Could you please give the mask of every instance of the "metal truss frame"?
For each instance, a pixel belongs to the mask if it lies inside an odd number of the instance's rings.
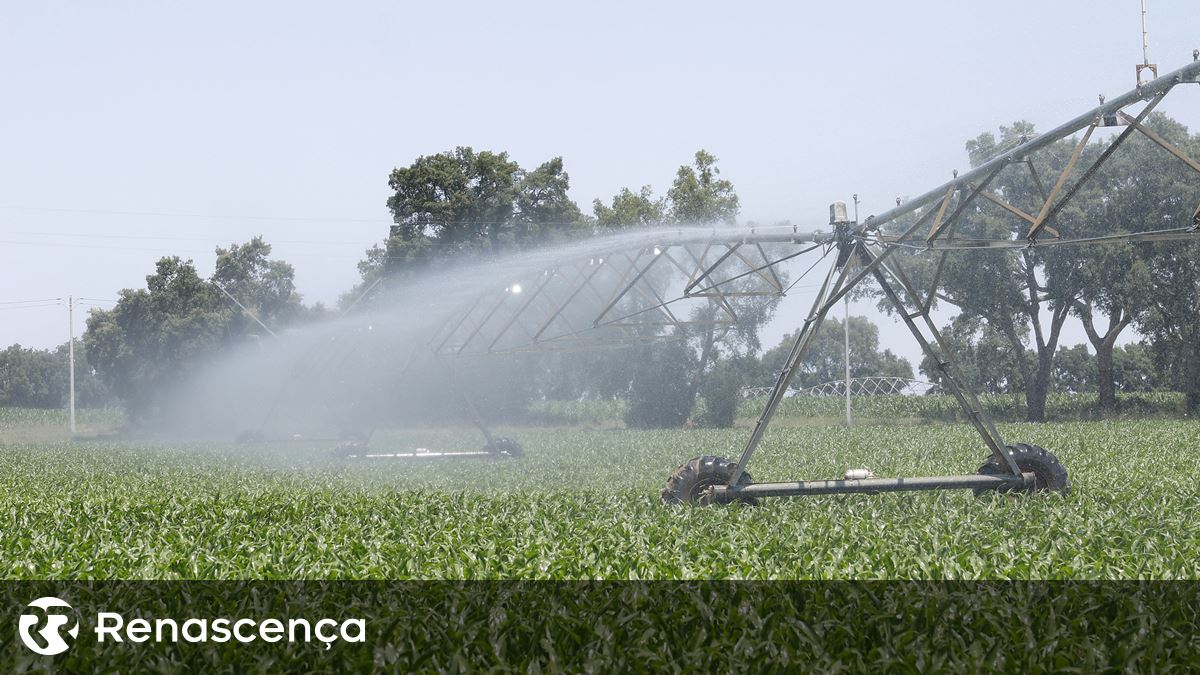
[[[1196,239],[1200,216],[1200,207],[1189,228],[1069,240],[1050,225],[1054,218],[1135,129],[1200,174],[1200,164],[1141,123],[1177,84],[1198,82],[1200,61],[1157,79],[1033,139],[1024,142],[947,183],[861,224],[843,223],[835,230],[840,251],[793,346],[764,408],[727,484],[710,488],[716,500],[817,494],[948,489],[1032,489],[1036,476],[1019,468],[1011,451],[960,372],[949,347],[929,315],[947,251],[977,248],[1024,248],[1043,245]],[[851,289],[870,274],[928,357],[933,358],[949,390],[1006,474],[900,478],[880,478],[739,484],[741,479],[793,377],[829,310]],[[1084,132],[1049,192],[1043,190],[1043,202],[1036,216],[1026,213],[985,188],[1007,165],[1025,163],[1040,188],[1041,182],[1029,159],[1033,154],[1080,131]],[[1022,240],[963,240],[950,238],[953,226],[976,198],[981,195],[1029,225]],[[924,297],[899,265],[887,262],[892,253],[907,245],[942,251],[931,285]],[[1068,189],[1064,190],[1094,129],[1115,117],[1127,126]],[[926,211],[898,237],[879,235],[882,226],[922,209]],[[1148,102],[1135,117],[1123,109],[1144,100]],[[927,233],[918,234],[931,221]]]
[[[436,357],[511,353],[534,350],[592,350],[664,339],[694,326],[727,328],[737,322],[737,298],[786,295],[789,289],[778,268],[784,262],[821,249],[823,259],[837,252],[727,484],[709,487],[717,502],[742,497],[945,489],[1033,488],[1035,475],[1020,469],[1010,449],[960,371],[948,344],[930,317],[947,254],[956,250],[1015,249],[1137,241],[1199,240],[1200,206],[1189,227],[1095,237],[1069,238],[1058,218],[1079,191],[1134,133],[1140,133],[1200,175],[1200,163],[1144,125],[1146,118],[1176,85],[1199,81],[1200,62],[1194,62],[1107,102],[1041,135],[1023,142],[948,182],[862,223],[834,223],[833,233],[762,230],[738,233],[690,230],[648,235],[645,241],[594,250],[587,257],[555,262],[506,287],[481,294],[446,318],[428,345]],[[932,477],[739,483],[829,310],[868,277],[875,282],[923,350],[936,363],[945,384],[1003,472],[999,475],[956,475]],[[981,198],[1014,218],[1014,236],[1005,240],[954,237],[954,228]],[[1012,166],[1028,171],[1042,198],[1036,209],[1026,210],[988,189],[1001,172]],[[919,290],[892,255],[903,249],[935,251],[939,256],[929,288]],[[1082,131],[1081,137],[1048,188],[1030,160],[1038,153]],[[1097,127],[1125,126],[1084,169],[1083,154]],[[678,308],[690,300],[709,304],[709,316],[686,316]],[[886,234],[883,227],[914,215],[916,220],[898,235]],[[668,280],[682,281],[682,289],[671,287]],[[1125,110],[1144,102],[1135,115]]]
[[[502,288],[480,295],[450,315],[436,332],[430,346],[436,354],[447,356],[508,353],[534,350],[581,351],[666,339],[677,330],[692,327],[730,327],[738,323],[737,298],[783,296],[788,291],[777,267],[784,262],[832,244],[832,236],[820,233],[749,233],[732,241],[727,233],[700,234],[683,229],[632,249],[620,248],[552,264]],[[708,306],[710,313],[687,315],[679,310],[691,301],[692,307]],[[780,255],[771,252],[782,245],[788,249]]]

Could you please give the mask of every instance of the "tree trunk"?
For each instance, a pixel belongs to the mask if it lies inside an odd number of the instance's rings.
[[[1045,389],[1043,388],[1038,402],[1039,397],[1036,393],[1036,369],[1030,361],[1029,355],[1024,345],[1016,331],[1015,323],[1006,323],[999,327],[1015,357],[1017,368],[1016,374],[1020,389],[1024,391],[1027,410],[1027,421],[1041,421],[1033,418],[1035,410],[1039,411],[1044,418]]]
[[[1116,341],[1119,335],[1131,322],[1133,316],[1122,308],[1110,313],[1107,331],[1102,336],[1096,329],[1093,323],[1093,309],[1091,301],[1077,303],[1077,309],[1089,341],[1096,353],[1098,376],[1098,412],[1100,417],[1116,412],[1118,407],[1116,395],[1113,359]]]
[[[1185,367],[1185,389],[1187,412],[1191,417],[1200,414],[1200,342],[1192,341],[1190,345],[1190,354]]]
[[[1027,384],[1026,389],[1027,415],[1026,422],[1044,422],[1046,418],[1046,404],[1047,394],[1053,359],[1053,353],[1044,349],[1039,351],[1037,362],[1037,369],[1033,376]]]
[[[1113,362],[1113,358],[1115,347],[1115,334],[1111,340],[1105,339],[1095,345],[1098,374],[1099,414],[1104,417],[1117,411],[1117,404]]]
[[[698,366],[692,379],[690,389],[690,401],[695,402],[705,379],[707,366],[713,355],[716,340],[715,329],[711,326],[706,328]]]

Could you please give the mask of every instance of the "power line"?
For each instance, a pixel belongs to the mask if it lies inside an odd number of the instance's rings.
[[[0,244],[19,246],[22,245],[27,246],[60,247],[119,250],[157,252],[162,252],[168,249],[162,248],[129,247],[123,246],[107,246],[91,244],[75,243],[49,242],[35,242],[4,240],[0,240]],[[173,252],[182,253],[201,253],[193,250],[176,250]]]
[[[24,236],[148,240],[212,242],[220,240],[238,238],[245,235],[213,235],[201,237],[138,234],[134,235],[35,231],[19,230],[8,230],[0,234]],[[263,238],[264,242],[271,245],[278,244],[297,245],[337,245],[374,246],[386,241],[388,237],[367,242],[360,241],[305,239],[268,239],[262,235],[256,235]],[[440,241],[433,239],[424,238],[417,240],[422,246],[461,246],[464,241]],[[486,223],[455,221],[453,225],[470,226],[482,225]],[[570,223],[535,223],[540,226],[570,225]],[[34,245],[48,245],[43,242],[28,242]],[[21,243],[19,242],[2,242],[6,243]]]
[[[57,302],[61,302],[62,298],[49,298],[45,299],[28,300],[8,301],[0,302],[0,305],[12,305],[30,303]]]
[[[166,247],[108,246],[97,244],[90,244],[65,242],[39,242],[0,240],[0,244],[16,246],[34,246],[60,248],[60,247],[147,252],[165,254],[205,255],[213,253],[212,249],[205,250],[189,249],[179,249]],[[289,257],[318,256],[325,258],[362,258],[357,254],[345,254],[330,253],[323,251],[313,251],[311,252],[295,252],[289,253]]]
[[[389,221],[378,218],[320,217],[240,215],[230,214],[208,214],[122,210],[87,209],[9,205],[0,205],[0,209],[22,211],[89,214],[204,219],[331,223],[348,222],[382,224]],[[582,224],[575,221],[525,221],[518,218],[502,221],[469,221],[453,219],[441,220],[418,220],[404,223],[410,225],[442,225],[446,224],[463,225],[511,225],[526,224],[538,226],[576,226]]]
[[[109,246],[98,244],[51,242],[39,242],[0,240],[0,244],[16,246],[64,247],[108,250],[148,252],[169,255],[178,255],[199,256],[213,253],[213,249],[201,250],[188,248],[182,249],[167,247]],[[363,260],[365,254],[333,253],[325,251],[295,251],[287,253],[288,258],[318,256],[322,258],[334,258]],[[412,253],[400,256],[384,256],[383,259],[392,260],[427,259],[446,260],[442,255],[433,253]],[[498,251],[492,250],[482,250],[478,252],[470,248],[462,250],[469,251],[482,258],[493,258],[507,254],[509,250]],[[453,246],[460,246],[463,242],[425,242],[430,245]],[[372,246],[379,245],[376,241]]]
[[[62,307],[62,302],[52,302],[54,303],[37,304],[14,306],[8,306],[0,307],[0,311],[26,309],[52,307]]]
[[[295,222],[347,222],[380,223],[380,219],[370,219],[335,217],[330,218],[312,217],[208,214],[113,210],[44,207],[9,205],[0,205],[0,209],[24,211],[114,215],[207,219],[240,220],[280,221]]]
[[[6,231],[5,234],[15,235],[47,237],[54,236],[82,238],[121,239],[177,241],[197,241],[204,242],[233,237],[221,237],[217,236],[203,237],[195,237],[152,235],[133,235],[89,233],[16,231]],[[361,241],[313,240],[275,240],[267,241],[264,236],[265,243],[272,244],[302,244],[325,245],[347,245],[364,246],[368,244]]]

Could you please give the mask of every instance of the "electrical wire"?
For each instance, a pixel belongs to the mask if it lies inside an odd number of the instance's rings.
[[[210,214],[159,212],[119,210],[86,209],[9,205],[0,205],[0,209],[24,211],[116,215],[180,218],[235,220],[277,221],[290,222],[347,222],[380,223],[380,218],[369,219],[336,217],[331,218],[311,217]]]
[[[183,241],[206,242],[229,237],[214,236],[204,237],[196,237],[161,235],[140,235],[58,232],[8,230],[3,234],[12,235],[50,237],[147,240],[164,241]],[[265,243],[296,245],[308,244],[315,245],[347,245],[362,246],[367,244],[361,241],[315,240],[273,240]]]
[[[783,290],[782,294],[785,295],[794,287],[819,264],[827,257],[833,249],[830,245],[822,254],[821,257],[817,260],[795,279],[788,287]]]
[[[0,307],[0,311],[26,309],[50,307],[60,307],[63,305],[59,302],[52,302],[54,303],[36,304],[17,306],[8,306]]]
[[[46,298],[48,299],[25,300],[0,302],[0,305],[13,305],[31,303],[54,302],[63,300],[60,298]]]
[[[350,223],[395,224],[394,221],[378,218],[326,217],[274,216],[223,214],[209,214],[123,210],[86,209],[11,205],[0,205],[0,210],[30,211],[35,212],[138,216],[152,217],[226,220],[244,220],[276,222]],[[440,220],[420,219],[403,223],[408,225],[427,226],[434,226],[447,224],[480,226],[513,225],[520,224],[521,220],[491,221]],[[529,224],[540,226],[577,226],[582,224],[576,221],[529,221]]]

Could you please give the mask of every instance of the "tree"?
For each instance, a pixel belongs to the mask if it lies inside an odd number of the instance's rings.
[[[792,387],[803,388],[845,378],[844,325],[837,318],[827,316],[796,371]],[[851,316],[850,321],[850,371],[852,377],[883,376],[913,378],[913,372],[908,361],[886,349],[879,351],[879,328],[866,318]],[[757,380],[764,384],[770,382],[783,367],[796,337],[795,333],[788,335],[776,346],[763,355]]]
[[[147,277],[147,290],[122,290],[117,304],[112,310],[93,310],[88,318],[84,344],[102,380],[126,402],[128,413],[135,419],[147,419],[159,410],[164,393],[218,352],[223,343],[232,312],[217,289],[198,275],[192,262],[173,256],[159,259],[154,274]]]
[[[1116,343],[1127,327],[1136,322],[1145,331],[1151,325],[1179,327],[1175,319],[1156,325],[1156,308],[1164,288],[1178,290],[1181,286],[1163,285],[1182,268],[1172,258],[1187,245],[1165,244],[1126,244],[1028,249],[1015,253],[980,251],[948,255],[942,279],[944,291],[936,297],[981,320],[1003,337],[1014,357],[1014,376],[1025,393],[1029,420],[1044,420],[1045,397],[1052,381],[1056,348],[1063,324],[1070,314],[1080,317],[1094,351],[1098,374],[1097,385],[1102,413],[1117,407]],[[1199,197],[1195,173],[1135,132],[1054,217],[1045,236],[1092,237],[1186,225]],[[1039,213],[1048,183],[1064,165],[1075,144],[1064,139],[1028,161],[1011,163],[987,188],[995,195],[1026,213]],[[980,198],[968,208],[953,234],[984,238],[1022,238],[1027,224]],[[1032,125],[1021,123],[1001,129],[1001,140],[984,133],[966,145],[974,166],[1032,135]],[[1194,156],[1195,141],[1183,126],[1160,114],[1149,115],[1145,124]],[[897,258],[913,268],[920,281],[928,282],[939,257],[900,253]],[[1083,147],[1079,166],[1090,166],[1100,153],[1101,143]],[[1184,291],[1176,316],[1189,316],[1186,306],[1195,293]],[[1197,379],[1181,373],[1180,387]]]
[[[1055,357],[1055,363],[1052,373],[1051,385],[1052,391],[1068,393],[1095,392],[1097,388],[1096,365],[1096,360],[1088,350],[1087,346],[1083,344],[1078,344],[1071,347],[1060,347]]]
[[[267,259],[272,249],[260,235],[243,244],[231,244],[229,248],[217,248],[215,270],[211,280],[227,292],[269,327],[278,327],[297,318],[304,310],[300,295],[295,291],[293,267],[287,262]],[[237,337],[261,333],[260,327],[252,318],[239,311],[233,314],[228,329],[231,335]]]
[[[1139,293],[1130,298],[1137,325],[1150,340],[1156,364],[1173,387],[1186,394],[1189,413],[1200,413],[1200,244],[1189,241],[1137,245],[1145,264],[1148,292]],[[1140,213],[1142,223],[1151,224],[1155,229],[1185,227],[1192,224],[1192,215],[1200,201],[1200,181],[1189,167],[1141,139],[1135,147],[1134,151],[1146,150],[1145,159],[1135,156],[1134,161],[1142,167],[1131,179],[1129,198],[1133,209]],[[1159,116],[1152,121],[1161,135],[1192,158],[1200,157],[1200,135],[1189,134],[1186,126]]]
[[[1086,214],[1087,234],[1094,236],[1158,229],[1170,222],[1182,225],[1192,204],[1183,199],[1190,189],[1195,194],[1195,174],[1141,134],[1134,133],[1093,178],[1100,192],[1080,205]],[[1115,345],[1119,336],[1131,324],[1148,299],[1161,291],[1154,287],[1150,272],[1155,248],[1125,243],[1077,248],[1067,252],[1084,275],[1084,287],[1075,309],[1083,324],[1097,361],[1100,414],[1116,410]],[[1145,125],[1174,142],[1186,145],[1188,141],[1187,129],[1164,115],[1155,113],[1147,118]],[[1169,250],[1176,245],[1164,245]]]
[[[515,239],[520,242],[533,242],[542,243],[565,234],[582,224],[584,219],[579,208],[569,196],[569,176],[564,169],[562,157],[555,157],[526,174],[520,183],[516,197]]]
[[[1022,391],[1021,368],[1012,350],[1009,338],[977,316],[960,314],[941,330],[942,337],[949,343],[955,360],[968,384],[976,391],[989,394],[1017,393]],[[943,371],[935,360],[925,354],[919,367],[920,373],[943,391],[950,390]],[[1022,333],[1020,339],[1026,339]]]
[[[367,294],[374,289],[384,276],[387,259],[387,248],[376,244],[365,252],[365,256],[356,266],[360,276],[360,282],[352,288],[338,297],[338,306],[344,312],[354,305],[365,300]]]
[[[665,198],[654,198],[651,186],[645,185],[636,193],[625,187],[612,198],[611,206],[606,206],[597,198],[593,203],[593,209],[599,229],[617,229],[631,227],[647,227],[665,222],[667,218],[668,205]]]
[[[1133,313],[1127,310],[1124,302],[1111,299],[1119,293],[1113,286],[1104,286],[1106,280],[1101,280],[1084,290],[1082,299],[1077,302],[1076,309],[1089,341],[1095,351],[1094,361],[1097,371],[1096,390],[1098,394],[1098,411],[1101,416],[1115,411],[1118,407],[1114,359],[1117,339],[1134,318]],[[1108,320],[1103,332],[1095,326],[1095,317],[1098,305],[1107,307]],[[1128,276],[1128,280],[1135,279],[1139,269],[1145,270],[1141,264],[1130,263],[1124,270],[1135,273]],[[1133,247],[1122,245],[1120,250],[1112,252],[1118,254],[1125,253]],[[1101,255],[1108,260],[1118,256]],[[1104,272],[1099,272],[1097,276],[1110,276]],[[1110,279],[1110,283],[1121,283],[1116,279]]]
[[[271,248],[258,236],[247,243],[217,249],[216,269],[211,280],[201,279],[192,261],[173,256],[158,260],[154,274],[146,276],[146,289],[124,289],[116,306],[110,310],[91,310],[84,338],[85,349],[101,380],[124,401],[132,419],[147,422],[163,409],[167,396],[172,389],[223,351],[260,332],[258,325],[231,302],[218,288],[218,283],[262,320],[281,328],[318,310],[304,308],[295,292],[291,264],[266,259]]]
[[[1145,341],[1118,346],[1114,351],[1113,368],[1116,389],[1120,392],[1146,392],[1164,388],[1164,379],[1155,371],[1151,346]]]
[[[675,222],[692,224],[711,223],[721,223],[732,224],[740,210],[739,200],[730,181],[718,178],[720,171],[716,166],[717,158],[701,148],[696,152],[693,165],[680,166],[667,196],[671,204],[671,217]]]
[[[630,348],[588,351],[546,353],[537,362],[537,396],[549,400],[609,400],[628,397],[630,385],[639,367],[638,357],[643,351]]]
[[[727,302],[735,310],[736,318],[731,324],[719,324],[722,310],[715,301],[694,309],[688,318],[689,324],[677,328],[678,336],[683,338],[697,356],[696,365],[687,386],[688,395],[693,402],[704,387],[710,371],[722,358],[744,358],[756,353],[761,349],[759,331],[772,317],[780,299],[777,295],[748,295],[728,297]],[[754,281],[746,277],[723,287],[726,292],[739,293]]]
[[[742,398],[742,388],[744,384],[745,367],[738,362],[744,359],[735,359],[719,361],[705,380],[701,395],[704,405],[704,416],[698,421],[707,426],[721,428],[731,428],[735,422],[738,405]]]
[[[469,147],[458,147],[454,151],[419,157],[410,167],[394,168],[388,180],[393,193],[386,202],[394,221],[386,246],[387,258],[385,269],[390,273],[424,268],[435,257],[448,257],[453,254],[474,256],[485,250],[496,251],[512,242],[512,220],[519,183],[522,177],[519,165],[509,159],[507,153],[476,152]]]
[[[694,367],[694,355],[683,342],[674,340],[643,348],[639,362],[641,366],[635,373],[631,384],[629,403],[625,418],[626,426],[633,428],[671,428],[681,426],[688,418],[694,403],[695,395],[688,385],[689,375]]]
[[[779,296],[745,296],[734,298],[730,303],[738,318],[732,326],[722,327],[714,321],[722,311],[715,300],[694,310],[689,318],[695,327],[683,327],[680,332],[700,355],[689,388],[689,393],[693,402],[701,390],[711,367],[722,356],[746,355],[759,350],[758,329],[773,315]],[[713,223],[733,224],[739,209],[739,199],[731,181],[718,178],[720,171],[716,166],[717,158],[701,148],[695,153],[693,165],[680,165],[668,194],[671,221],[688,224]],[[748,277],[723,287],[723,291],[737,293],[745,290],[756,281]]]
[[[50,350],[27,349],[15,344],[0,352],[0,407],[61,408],[67,405],[69,394],[70,355],[68,342]],[[82,341],[77,339],[75,347],[75,383],[76,403],[81,407],[102,407],[115,403],[110,391],[97,379],[89,362]]]
[[[364,281],[341,299],[343,307],[355,302],[375,281],[418,274],[434,262],[512,252],[564,238],[603,230],[643,226],[679,219],[732,223],[738,209],[738,199],[731,181],[720,179],[715,157],[703,151],[696,153],[693,165],[680,167],[668,198],[656,198],[648,185],[636,193],[626,188],[612,198],[611,207],[598,200],[593,203],[594,222],[584,217],[568,196],[569,180],[560,157],[552,159],[532,171],[524,171],[504,153],[478,152],[462,146],[453,151],[418,158],[410,167],[394,169],[388,182],[394,192],[388,202],[395,224],[384,247],[373,247],[358,268]],[[770,317],[779,297],[746,297],[731,299],[737,318],[733,325],[718,325],[713,321],[720,310],[714,302],[694,310],[687,320],[697,323],[662,337],[684,342],[692,366],[682,371],[682,387],[671,393],[686,401],[685,420],[716,358],[758,351],[758,328]],[[547,359],[538,367],[529,370],[537,380],[532,387],[521,387],[535,395],[573,398],[619,396],[648,383],[635,384],[643,358],[616,353],[593,358],[563,356]],[[651,350],[640,350],[648,367],[663,368]],[[670,273],[664,266],[653,273]]]
[[[982,250],[954,253],[945,256],[937,300],[957,306],[966,316],[980,319],[1002,337],[1013,357],[1014,375],[1025,395],[1028,421],[1043,421],[1054,356],[1063,327],[1075,306],[1085,278],[1075,260],[1059,246],[1016,251]],[[1076,144],[1064,139],[1044,149],[1024,162],[1014,162],[999,172],[987,188],[1007,203],[1027,213],[1039,213],[1046,191],[1044,177],[1054,177],[1066,164]],[[1029,223],[983,198],[974,200],[963,212],[952,232],[953,236],[987,239],[1023,239]],[[1035,135],[1032,124],[1019,121],[1010,127],[1002,127],[999,141],[992,133],[983,133],[965,144],[972,166],[976,166]],[[1078,202],[1095,198],[1096,185],[1088,183],[1050,224],[1066,236],[1075,236],[1082,228],[1083,215]],[[893,262],[910,268],[919,288],[928,286],[942,257],[912,253],[895,256]],[[1097,147],[1089,147],[1082,158],[1085,165],[1100,152]]]
[[[732,224],[740,210],[739,199],[731,181],[719,178],[720,171],[716,166],[717,158],[701,148],[695,153],[693,165],[680,165],[666,198],[655,198],[651,187],[645,184],[637,193],[625,187],[612,198],[611,205],[605,205],[599,198],[592,202],[598,228],[607,229],[654,225],[670,221],[687,224],[725,223]]]
[[[64,367],[61,373],[52,352],[22,348],[19,344],[15,344],[0,352],[0,407],[53,408],[61,407],[65,400],[67,374]]]
[[[393,169],[388,181],[393,193],[386,202],[394,221],[383,254],[369,252],[365,275],[377,269],[371,258],[383,260],[383,271],[389,275],[416,273],[438,260],[469,258],[539,245],[560,235],[567,236],[584,222],[581,212],[567,194],[570,179],[559,156],[526,173],[506,152],[479,151],[460,146],[453,151],[419,157],[411,166]]]
[[[1156,387],[1158,379],[1154,371],[1149,347],[1143,342],[1114,347],[1110,365],[1114,392],[1149,392]],[[1067,348],[1060,348],[1056,355],[1052,381],[1052,390],[1059,392],[1096,392],[1101,382],[1098,360],[1089,352],[1086,345],[1080,344]]]

